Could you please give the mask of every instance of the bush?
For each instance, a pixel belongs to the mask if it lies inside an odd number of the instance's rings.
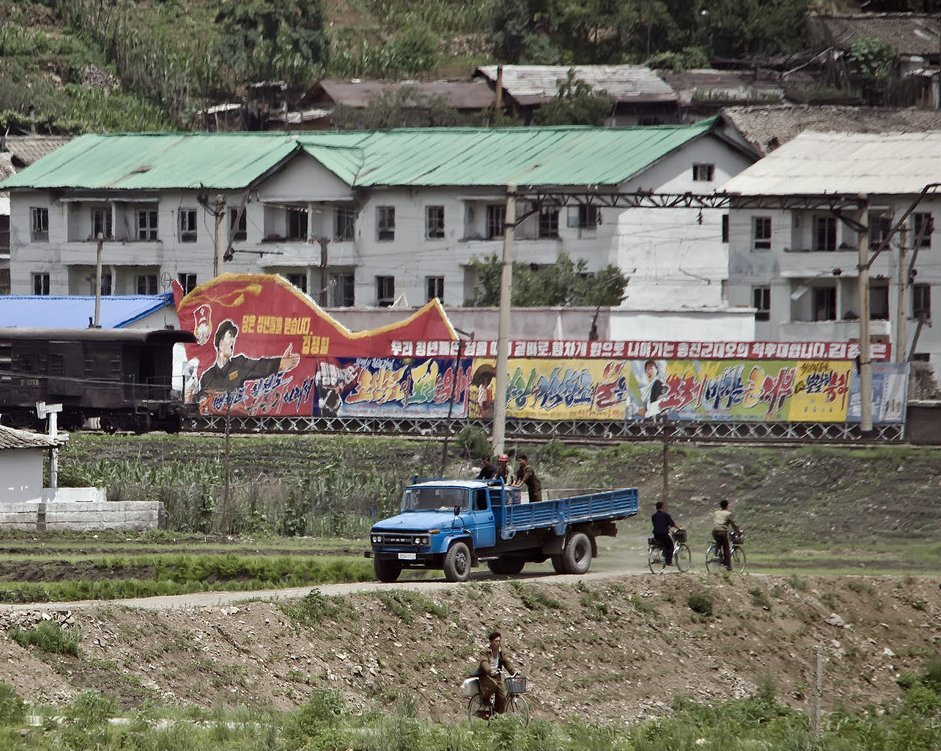
[[[491,456],[491,448],[489,440],[486,434],[479,429],[470,426],[466,426],[461,430],[456,439],[457,443],[461,448],[466,458],[478,459],[483,456]]]
[[[25,719],[26,713],[26,704],[18,695],[13,687],[4,682],[0,682],[0,726],[13,726],[22,724]]]
[[[80,636],[76,631],[64,628],[57,623],[45,620],[32,629],[24,629],[16,627],[9,630],[9,636],[21,646],[25,648],[33,645],[42,651],[54,654],[67,654],[78,657],[79,653],[79,642]]]
[[[705,591],[691,593],[688,597],[687,602],[688,606],[695,612],[706,617],[713,615],[713,598],[711,594]]]

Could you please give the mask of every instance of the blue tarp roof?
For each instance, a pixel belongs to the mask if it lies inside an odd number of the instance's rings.
[[[87,328],[94,316],[95,296],[0,296],[0,328]],[[100,321],[101,328],[123,328],[154,312],[173,305],[172,294],[168,293],[160,295],[136,296],[101,296]]]

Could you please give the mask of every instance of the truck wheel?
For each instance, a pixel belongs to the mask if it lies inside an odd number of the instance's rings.
[[[377,578],[382,582],[391,583],[397,580],[402,570],[402,564],[396,560],[374,558],[374,571]]]
[[[459,541],[453,544],[446,554],[443,566],[446,579],[450,582],[461,582],[466,581],[469,577],[471,566],[471,555],[470,550],[467,544]]]
[[[526,562],[524,558],[517,556],[500,556],[499,558],[487,562],[488,567],[492,573],[500,575],[518,575],[523,569]]]
[[[564,574],[586,574],[590,568],[592,557],[592,548],[591,541],[587,534],[579,532],[572,535],[566,545],[562,555]]]
[[[566,573],[562,555],[552,555],[550,557],[553,570],[558,574],[562,574]]]

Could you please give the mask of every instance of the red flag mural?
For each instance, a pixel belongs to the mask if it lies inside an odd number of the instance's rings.
[[[298,289],[279,276],[223,274],[185,295],[177,283],[173,287],[181,329],[193,331],[198,342],[186,346],[187,369],[186,400],[198,404],[201,412],[246,414],[259,416],[404,414],[418,416],[446,415],[451,401],[456,405],[455,414],[466,414],[467,380],[471,362],[459,363],[457,336],[438,301],[432,301],[401,322],[369,331],[353,332],[341,325]],[[404,358],[398,344],[402,341],[422,342],[421,352]]]

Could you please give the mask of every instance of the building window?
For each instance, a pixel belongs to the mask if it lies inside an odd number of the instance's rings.
[[[376,287],[377,305],[380,307],[389,307],[395,302],[395,285],[393,276],[376,276]]]
[[[33,294],[39,296],[46,296],[50,295],[50,273],[33,273],[32,276],[33,290]]]
[[[245,241],[247,238],[247,218],[245,209],[244,208],[232,209],[229,210],[229,224],[230,242]]]
[[[870,285],[870,320],[889,320],[889,289],[887,284]]]
[[[924,317],[927,321],[931,319],[931,286],[928,284],[914,284],[912,287],[912,313],[915,318],[920,318]]]
[[[714,180],[714,172],[715,168],[714,164],[708,163],[695,163],[693,166],[693,181],[705,181],[710,182]]]
[[[426,276],[426,299],[430,301],[434,299],[443,300],[444,292],[444,276]]]
[[[308,212],[306,208],[289,208],[287,216],[287,240],[307,240],[308,234]]]
[[[487,205],[486,218],[486,239],[494,239],[503,237],[505,229],[505,206],[501,204]]]
[[[725,243],[729,242],[729,214],[723,214],[721,218],[721,242]]]
[[[197,287],[197,275],[192,273],[180,273],[178,276],[178,281],[182,288],[185,294],[187,294]]]
[[[538,238],[558,238],[559,234],[559,209],[556,207],[542,207],[539,212],[539,217]]]
[[[31,208],[31,240],[34,242],[48,242],[48,208]]]
[[[569,208],[567,220],[567,227],[594,230],[601,222],[601,217],[600,210],[597,206],[586,204],[581,204],[578,206]]]
[[[813,287],[813,307],[814,321],[831,321],[836,320],[836,289],[834,285],[830,287]]]
[[[107,296],[112,294],[112,275],[109,273],[102,273],[100,284],[100,294],[103,296]],[[95,295],[95,276],[93,275],[89,277],[89,289],[91,295]]]
[[[352,307],[354,304],[354,297],[355,281],[353,272],[340,272],[330,275],[329,285],[330,291],[329,295],[332,305],[338,307]]]
[[[913,245],[920,248],[931,248],[931,236],[933,232],[933,215],[930,213],[914,213],[914,233],[915,237]]]
[[[828,216],[815,216],[813,223],[813,251],[835,251],[837,247],[837,233],[836,218]]]
[[[752,217],[752,225],[753,247],[756,250],[769,250],[771,246],[772,230],[771,217],[761,216]]]
[[[158,214],[157,210],[147,209],[140,209],[136,211],[137,241],[153,241],[157,240],[158,226]]]
[[[378,241],[393,241],[395,237],[395,208],[390,206],[379,206],[377,209],[377,237]]]
[[[153,295],[158,294],[158,278],[156,274],[140,274],[142,275],[137,275],[135,281],[137,294],[142,295]]]
[[[196,242],[198,237],[197,224],[197,209],[181,209],[179,212],[179,242],[186,243]]]
[[[303,292],[307,293],[307,276],[303,273],[292,273],[285,276],[288,282],[299,289]]]
[[[355,226],[356,214],[354,209],[350,208],[338,207],[335,212],[334,240],[341,242],[346,242],[355,240]]]
[[[756,310],[755,315],[755,321],[768,321],[770,317],[770,309],[771,291],[770,287],[765,286],[763,287],[753,287],[753,306]]]
[[[445,235],[445,215],[444,206],[426,206],[426,239],[442,239]]]
[[[869,222],[869,239],[870,249],[881,247],[884,243],[887,247],[890,239],[891,227],[892,224],[891,217],[882,215],[876,216],[870,215]]]
[[[94,240],[100,238],[104,239],[111,239],[113,235],[112,213],[110,208],[93,208],[91,211],[91,222],[92,232],[91,236]]]

